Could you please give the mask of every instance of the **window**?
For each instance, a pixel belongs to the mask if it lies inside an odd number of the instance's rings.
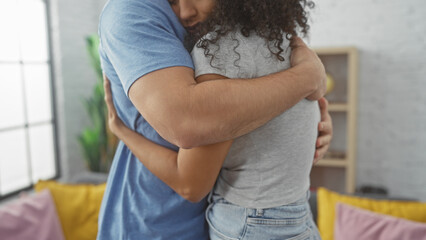
[[[48,30],[47,3],[42,0],[0,0],[0,27],[1,31],[0,46],[0,199],[31,186],[40,179],[50,179],[58,176],[57,165],[55,131],[56,124],[53,112],[53,98]]]

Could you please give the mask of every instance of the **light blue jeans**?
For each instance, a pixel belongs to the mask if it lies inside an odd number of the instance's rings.
[[[309,193],[307,193],[307,196],[291,204],[274,208],[260,209],[245,208],[228,202],[219,195],[214,195],[210,196],[210,203],[206,212],[206,218],[209,225],[210,240],[303,240],[321,240],[317,227],[313,221],[311,212],[308,201]]]

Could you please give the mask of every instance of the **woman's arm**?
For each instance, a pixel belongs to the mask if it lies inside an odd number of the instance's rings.
[[[328,111],[328,101],[324,98],[322,98],[318,100],[321,116],[321,120],[319,124],[318,125],[318,137],[316,143],[316,151],[314,157],[314,164],[318,162],[319,160],[323,158],[326,153],[327,152],[331,142],[333,133],[332,119]]]
[[[120,139],[121,139],[132,152],[150,171],[184,198],[192,202],[198,202],[208,194],[214,185],[224,160],[232,144],[232,140],[224,142],[188,149],[180,149],[179,153],[152,142],[136,132],[128,128],[121,120],[118,116],[112,100],[112,95],[109,84],[109,82],[106,78],[104,82],[105,94],[105,99],[108,109],[108,116],[109,126],[112,132]],[[196,81],[205,81],[214,79],[218,79],[218,75],[211,74],[200,76]]]

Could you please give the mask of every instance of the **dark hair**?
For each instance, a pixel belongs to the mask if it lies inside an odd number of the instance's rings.
[[[315,4],[309,0],[216,0],[216,5],[209,17],[206,21],[201,24],[200,29],[192,38],[195,40],[199,40],[195,47],[203,48],[205,56],[215,56],[209,52],[209,45],[217,43],[219,39],[230,32],[235,31],[235,27],[238,26],[242,35],[248,38],[253,32],[268,42],[268,47],[272,54],[276,56],[281,61],[285,60],[280,54],[284,51],[281,47],[283,40],[283,33],[285,33],[285,37],[289,40],[300,33],[305,37],[309,29],[307,8],[312,9]],[[210,32],[215,32],[209,38],[201,37]],[[271,48],[276,49],[274,52]]]

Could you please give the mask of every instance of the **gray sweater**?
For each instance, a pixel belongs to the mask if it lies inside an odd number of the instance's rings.
[[[213,191],[223,197],[228,201],[234,204],[249,208],[269,208],[289,204],[305,196],[310,184],[309,176],[313,161],[317,134],[317,125],[321,118],[317,101],[302,100],[293,107],[261,127],[248,134],[241,136],[235,140],[224,163]],[[282,48],[286,50],[281,55],[285,58],[284,62],[279,61],[269,50],[264,40],[254,34],[247,39],[238,32],[233,32],[219,40],[219,47],[213,45],[211,52],[215,52],[215,57],[210,65],[211,57],[205,57],[203,49],[194,47],[192,54],[195,66],[195,76],[206,74],[219,74],[229,78],[250,78],[259,77],[290,68],[290,53],[289,42],[285,39]]]

